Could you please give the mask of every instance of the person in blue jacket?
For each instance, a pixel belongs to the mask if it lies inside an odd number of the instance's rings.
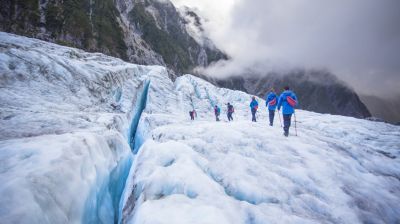
[[[272,87],[269,93],[266,97],[266,106],[268,107],[269,115],[270,126],[273,126],[273,124],[275,112],[277,105],[277,100],[278,102],[277,96],[273,88]]]
[[[256,100],[255,96],[253,96],[250,105],[252,116],[252,122],[256,122],[256,113],[258,109],[258,102]]]
[[[294,112],[294,108],[298,103],[297,97],[296,96],[294,92],[290,90],[289,86],[285,86],[283,91],[279,98],[277,108],[278,106],[278,111],[279,113],[281,106],[282,108],[282,112],[284,123],[284,128],[283,126],[285,136],[288,137],[289,133],[289,128],[291,124],[291,117]]]

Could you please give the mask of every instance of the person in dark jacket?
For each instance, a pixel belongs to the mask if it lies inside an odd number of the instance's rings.
[[[233,104],[232,106],[229,102],[227,105],[227,116],[229,121],[230,121],[232,120],[233,122],[233,118],[232,114],[234,113],[234,109]]]
[[[193,110],[189,112],[191,119],[192,120],[194,120],[195,117],[197,117],[196,111],[193,109]]]
[[[189,111],[189,113],[191,120],[194,120],[194,116],[193,111]]]
[[[220,109],[216,104],[214,107],[214,112],[216,117],[216,121],[220,121],[219,117],[220,115]]]
[[[250,104],[250,105],[252,116],[252,122],[256,122],[256,113],[258,109],[258,103],[254,95]]]
[[[266,98],[266,105],[268,108],[269,114],[269,118],[270,126],[273,126],[273,124],[275,112],[277,105],[277,96],[273,88],[272,87],[269,93]]]
[[[278,111],[279,113],[281,106],[282,108],[282,112],[284,123],[284,128],[283,126],[285,136],[288,137],[289,133],[289,128],[291,124],[291,117],[294,112],[294,107],[297,106],[298,102],[297,98],[295,94],[295,93],[290,90],[289,86],[286,86],[283,91],[279,98],[277,108],[278,106]]]

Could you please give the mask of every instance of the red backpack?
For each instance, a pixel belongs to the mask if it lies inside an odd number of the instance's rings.
[[[233,113],[234,111],[234,107],[231,105],[229,105],[228,109],[228,113],[229,112]]]
[[[273,106],[276,105],[276,96],[274,99],[269,102],[269,106]]]
[[[297,103],[296,100],[295,101],[292,97],[288,96],[287,97],[286,99],[290,106],[295,107]]]

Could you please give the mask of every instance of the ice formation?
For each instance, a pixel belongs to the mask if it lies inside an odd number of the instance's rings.
[[[273,127],[268,126],[265,103],[261,98],[257,124],[251,122],[249,104],[251,96],[245,93],[216,87],[205,81],[190,75],[185,75],[171,81],[164,67],[135,65],[97,53],[92,53],[0,32],[0,194],[0,223],[396,223],[400,222],[400,127],[392,125],[347,117],[321,114],[298,110],[296,114],[298,137],[293,126],[289,138],[284,137],[277,116]],[[224,115],[228,101],[235,106],[234,121],[229,123]],[[216,104],[222,108],[222,122],[215,122],[212,107]],[[194,121],[190,121],[188,112],[193,109],[197,110],[198,118]]]

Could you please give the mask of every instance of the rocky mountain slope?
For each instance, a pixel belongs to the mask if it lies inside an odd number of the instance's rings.
[[[387,98],[389,97],[384,98],[375,96],[361,95],[360,96],[360,97],[363,102],[368,108],[371,112],[372,116],[376,117],[388,122],[400,125],[400,96],[396,96],[392,98]]]
[[[162,1],[154,0],[93,0],[73,1],[51,0],[30,0],[26,1],[2,1],[0,12],[0,30],[53,42],[64,45],[76,47],[92,52],[100,52],[132,62],[142,64],[163,65],[180,74],[186,72],[197,66],[206,66],[211,62],[227,57],[209,41],[204,41],[192,36],[192,32],[188,31],[188,27],[197,26],[201,28],[201,21],[189,17],[197,17],[196,13],[189,11],[184,15],[176,10],[173,4],[166,0]]]

